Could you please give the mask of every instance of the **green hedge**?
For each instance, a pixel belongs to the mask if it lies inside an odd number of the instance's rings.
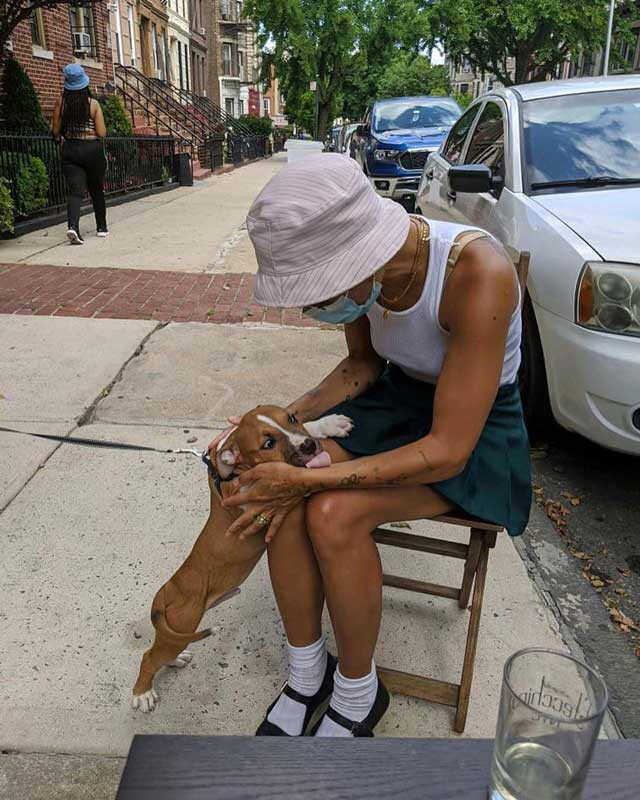
[[[10,131],[27,130],[43,132],[48,131],[48,126],[41,109],[39,101],[32,82],[22,66],[13,58],[9,58],[4,65],[0,90],[0,129]],[[3,9],[6,4],[2,4]]]
[[[15,212],[16,216],[27,216],[47,205],[49,186],[49,179],[44,162],[39,157],[17,153],[5,153],[3,157],[3,165],[8,169],[9,179],[13,185],[16,199]]]
[[[238,120],[256,136],[268,137],[272,131],[273,123],[270,117],[260,117],[244,114]]]
[[[0,234],[8,232],[14,233],[14,213],[13,202],[8,180],[4,177],[0,177]]]
[[[133,136],[133,127],[119,96],[113,94],[103,96],[99,98],[107,131],[107,135],[111,136],[128,137]]]

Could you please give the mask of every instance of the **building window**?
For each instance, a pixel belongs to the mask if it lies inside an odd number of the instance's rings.
[[[245,113],[244,108],[244,100],[239,98],[238,103],[238,115],[241,116]]]
[[[69,10],[70,26],[74,55],[81,58],[91,58],[97,60],[98,56],[98,51],[93,14],[93,10],[91,6],[78,6],[70,5]]]
[[[222,48],[223,71],[223,75],[228,76],[234,76],[234,69],[232,45],[229,43],[223,43]]]
[[[32,12],[30,20],[32,40],[33,45],[46,50],[46,43],[42,13],[42,9],[38,8]]]
[[[225,110],[228,115],[232,117],[234,116],[234,99],[232,98],[227,97],[226,99],[225,97]]]
[[[242,18],[243,8],[243,4],[241,0],[237,0],[236,5],[236,18],[239,22]]]
[[[266,116],[270,116],[271,112],[271,102],[270,98],[264,97],[263,99],[263,103],[264,115]]]
[[[136,48],[135,37],[134,14],[133,6],[128,4],[128,13],[127,17],[128,27],[128,31],[130,46],[130,57],[132,66],[136,66]]]
[[[115,0],[115,20],[116,24],[115,28],[116,48],[116,56],[119,64],[124,65],[124,60],[122,40],[122,34],[120,13],[119,0]]]

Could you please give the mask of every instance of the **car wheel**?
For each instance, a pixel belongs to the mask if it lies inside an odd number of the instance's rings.
[[[522,311],[522,318],[521,365],[519,370],[518,379],[525,421],[531,439],[543,433],[552,417],[549,399],[548,387],[543,353],[536,319],[531,300],[527,293],[524,300]]]

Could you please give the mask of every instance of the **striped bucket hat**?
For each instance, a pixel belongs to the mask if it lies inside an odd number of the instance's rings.
[[[319,154],[306,157],[284,168],[269,181],[252,204],[246,220],[249,234],[256,253],[258,265],[255,299],[258,304],[279,307],[299,307],[325,301],[343,293],[372,275],[398,252],[407,238],[410,222],[407,211],[396,202],[379,196],[354,160],[339,154]]]

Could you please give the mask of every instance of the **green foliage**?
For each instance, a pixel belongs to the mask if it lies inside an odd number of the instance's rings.
[[[504,0],[434,0],[429,11],[432,41],[439,40],[444,49],[455,62],[465,58],[480,73],[493,73],[505,85],[545,79],[571,55],[576,56],[580,51],[592,53],[602,46],[606,36],[609,2],[602,0]],[[616,9],[616,37],[620,40],[630,40],[632,22],[638,19],[640,11],[634,0],[619,0]],[[511,74],[507,64],[510,58],[515,58],[515,75]]]
[[[119,96],[112,94],[100,98],[104,119],[108,136],[129,137],[133,135],[133,127]]]
[[[46,206],[48,197],[49,179],[44,162],[39,157],[18,153],[6,153],[3,157],[3,162],[7,170],[8,178],[14,186],[16,198],[15,213],[20,216],[26,216]]]
[[[429,95],[448,95],[451,91],[451,87],[447,72],[443,65],[431,66],[430,58],[420,55],[416,56],[406,53],[400,53],[385,70],[378,84],[377,98],[408,96]]]
[[[271,134],[273,126],[273,122],[271,118],[266,116],[260,117],[246,114],[239,117],[239,122],[241,123],[253,133],[254,136],[267,137]]]
[[[14,229],[14,214],[13,201],[8,180],[4,177],[0,177],[0,234],[8,232],[13,233]]]
[[[169,171],[166,165],[162,165],[161,175],[161,179],[163,183],[167,183],[169,181],[170,175]]]
[[[473,96],[467,93],[456,92],[452,94],[458,104],[463,110],[467,108],[473,100]]]
[[[17,60],[10,58],[4,65],[0,98],[0,128],[9,131],[19,131],[23,130],[38,131],[46,131],[48,126],[45,120],[33,85],[29,77]]]

